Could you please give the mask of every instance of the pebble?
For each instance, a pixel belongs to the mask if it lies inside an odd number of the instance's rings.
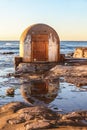
[[[6,95],[10,96],[14,96],[14,88],[8,88],[6,91]]]

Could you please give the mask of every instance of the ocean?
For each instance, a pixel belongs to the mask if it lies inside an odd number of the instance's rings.
[[[7,103],[17,101],[22,101],[24,102],[25,100],[21,94],[20,89],[22,84],[22,80],[24,80],[17,77],[16,78],[11,76],[11,77],[6,76],[10,73],[14,73],[15,72],[14,61],[14,57],[19,55],[19,41],[0,41],[0,106],[1,106]],[[79,110],[87,110],[87,89],[85,89],[79,88],[72,84],[65,82],[61,82],[61,80],[59,80],[59,84],[57,81],[57,84],[58,88],[57,93],[55,97],[52,101],[47,104],[46,105],[55,111],[58,111],[66,113],[69,112]],[[62,54],[73,53],[76,47],[87,47],[87,41],[61,41],[60,44],[60,51]],[[11,87],[15,89],[15,95],[10,97],[6,95],[6,90]],[[62,77],[59,78],[62,79]],[[86,85],[85,88],[87,87]],[[37,103],[38,105],[38,102]]]

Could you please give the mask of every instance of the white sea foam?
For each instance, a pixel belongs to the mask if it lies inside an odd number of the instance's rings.
[[[11,46],[13,44],[9,42],[8,41],[5,45],[7,46]]]

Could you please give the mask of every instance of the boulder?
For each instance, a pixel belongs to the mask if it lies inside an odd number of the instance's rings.
[[[87,47],[78,47],[80,48],[76,48],[74,54],[73,53],[73,58],[87,58]]]
[[[6,91],[6,95],[10,96],[14,96],[14,88],[8,88]]]

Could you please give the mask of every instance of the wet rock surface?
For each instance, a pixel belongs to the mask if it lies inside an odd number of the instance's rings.
[[[11,102],[11,103],[4,105],[1,107],[0,108],[0,114],[4,112],[15,112],[22,108],[24,108],[30,105],[28,105],[28,104],[20,102]]]
[[[0,123],[0,129],[3,130],[7,130],[9,128],[13,130],[13,129],[18,130],[18,129],[27,130],[31,130],[46,129],[57,128],[61,126],[78,126],[87,127],[87,111],[82,111],[74,112],[66,114],[60,114],[49,109],[49,108],[41,106],[26,106],[28,105],[21,102],[14,102],[5,105],[1,107],[0,108],[0,122],[4,122],[2,123]],[[11,112],[9,115],[10,110]]]
[[[87,126],[87,111],[77,111],[79,112],[74,112],[67,114],[63,115],[62,118],[61,117],[59,124],[60,122],[60,126],[61,124],[64,125],[77,126]]]
[[[77,85],[75,86],[80,86],[87,85],[87,79],[86,81],[87,75],[87,65],[83,65],[79,66],[81,65],[75,66],[68,65],[70,66],[66,65],[65,66],[63,65],[56,65],[54,68],[50,69],[50,71],[49,72],[45,74],[45,78],[52,79],[57,79],[59,77],[64,77],[66,82],[67,82]]]
[[[38,73],[36,74],[41,73],[48,71],[49,70],[57,64],[55,63],[46,63],[42,62],[44,63],[20,63],[16,69],[16,72],[19,73]]]
[[[78,65],[69,64],[61,65],[55,65],[55,67],[54,67],[48,71],[47,71],[43,73],[42,74],[38,72],[38,75],[37,73],[31,74],[32,73],[27,73],[19,72],[19,71],[14,74],[13,75],[13,76],[17,77],[22,77],[27,79],[31,81],[32,80],[37,80],[35,79],[43,80],[47,80],[47,79],[51,81],[55,81],[56,80],[60,77],[64,77],[66,82],[68,82],[74,84],[79,87],[80,86],[87,85],[87,79],[86,81],[87,73],[87,65],[80,65],[78,62]],[[8,75],[11,75],[12,76],[11,74]]]
[[[65,80],[67,82],[73,84],[78,87],[85,86],[87,85],[87,77],[75,77],[71,76],[70,78],[69,76],[67,77],[66,75]]]

